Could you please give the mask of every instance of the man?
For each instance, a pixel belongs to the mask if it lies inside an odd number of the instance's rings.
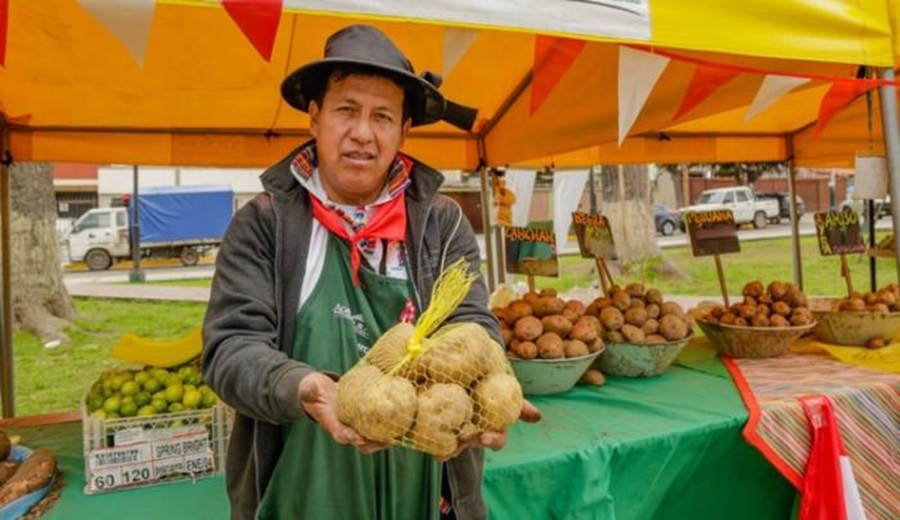
[[[462,256],[477,270],[480,256],[471,227],[456,204],[436,192],[443,178],[434,170],[399,152],[410,127],[438,121],[446,103],[434,84],[414,74],[411,64],[385,35],[370,26],[351,26],[331,36],[326,45],[324,58],[297,69],[282,83],[282,96],[293,107],[309,113],[312,138],[262,175],[265,191],[237,213],[221,249],[204,327],[204,378],[237,413],[225,470],[233,518],[424,519],[449,514],[461,519],[486,517],[481,490],[484,445],[498,450],[506,441],[505,433],[485,433],[467,443],[466,448],[443,464],[424,454],[402,448],[382,449],[336,419],[336,378],[355,364],[383,331],[427,307],[433,284],[443,268]],[[480,280],[448,321],[480,323],[497,339],[497,323],[486,307],[487,291]],[[536,418],[537,411],[527,404],[524,416]]]

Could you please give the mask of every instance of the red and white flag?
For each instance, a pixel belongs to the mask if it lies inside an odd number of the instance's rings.
[[[799,516],[799,520],[866,520],[856,480],[853,475],[851,462],[844,447],[831,399],[822,395],[800,398],[801,402],[809,423],[811,439],[811,447],[803,484]]]

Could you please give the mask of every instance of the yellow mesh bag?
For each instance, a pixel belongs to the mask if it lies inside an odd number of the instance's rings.
[[[489,336],[482,326],[474,323],[457,323],[441,326],[467,295],[478,274],[469,273],[469,264],[461,258],[444,271],[435,286],[430,304],[415,326],[403,322],[386,331],[362,360],[342,377],[338,386],[338,419],[355,429],[366,438],[391,445],[403,445],[440,457],[447,457],[457,451],[460,441],[486,431],[501,432],[510,427],[518,417],[523,403],[522,389],[512,371],[502,347]]]

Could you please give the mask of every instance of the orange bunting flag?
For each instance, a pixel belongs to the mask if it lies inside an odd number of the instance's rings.
[[[275,39],[283,8],[282,0],[222,0],[222,4],[229,15],[238,26],[242,32],[264,60],[270,62]]]
[[[0,65],[5,67],[8,21],[8,10],[9,12],[8,0],[0,0]]]
[[[818,117],[815,127],[813,131],[813,136],[817,137],[834,116],[838,112],[852,101],[880,84],[876,81],[860,79],[848,79],[835,81],[823,98],[820,105]]]
[[[672,120],[677,120],[681,118],[721,87],[733,79],[741,73],[739,70],[728,68],[715,67],[703,65],[697,65],[689,85],[682,100],[681,104],[675,114]]]
[[[539,109],[558,83],[578,57],[587,43],[583,40],[571,39],[558,37],[537,35],[535,40],[533,72],[531,87],[531,94],[530,115],[534,114]]]

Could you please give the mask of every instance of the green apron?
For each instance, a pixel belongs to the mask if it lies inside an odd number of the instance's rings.
[[[408,520],[438,519],[440,514],[441,465],[429,456],[404,448],[392,448],[369,455],[362,454],[353,446],[337,444],[326,432],[311,420],[301,420],[284,426],[285,446],[257,512],[259,520],[275,519]],[[354,287],[347,243],[330,234],[323,271],[317,285],[298,312],[292,356],[322,371],[344,373],[358,361],[384,331],[396,324],[406,301],[414,297],[409,281],[390,278],[360,267],[361,287]]]

